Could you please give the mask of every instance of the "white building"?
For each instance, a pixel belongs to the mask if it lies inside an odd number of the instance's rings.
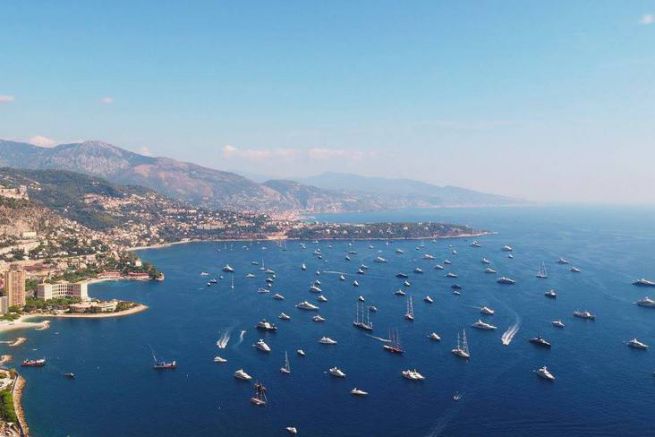
[[[37,298],[44,300],[47,300],[65,297],[75,297],[79,298],[83,301],[87,301],[89,299],[88,294],[88,287],[87,282],[70,283],[66,282],[59,282],[52,284],[45,283],[37,285]]]
[[[0,314],[3,315],[7,313],[9,305],[8,304],[8,297],[6,296],[0,296]]]

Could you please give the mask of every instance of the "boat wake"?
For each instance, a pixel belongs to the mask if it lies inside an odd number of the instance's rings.
[[[219,349],[225,349],[227,346],[231,337],[231,328],[224,332],[216,343]]]
[[[237,346],[241,344],[243,342],[245,334],[246,334],[246,330],[241,330],[238,343],[235,345]]]
[[[389,343],[392,341],[389,339],[387,339],[380,337],[368,334],[365,334],[369,337],[385,343]]]
[[[510,326],[503,334],[501,338],[501,341],[503,345],[508,346],[512,341],[514,337],[519,330],[520,326],[520,322],[517,321],[514,325]]]

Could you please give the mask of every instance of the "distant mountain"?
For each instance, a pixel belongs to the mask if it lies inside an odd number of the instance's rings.
[[[344,173],[327,172],[320,175],[298,179],[300,182],[313,185],[320,188],[331,190],[346,190],[352,192],[368,193],[399,198],[408,203],[413,199],[417,206],[491,206],[526,203],[525,201],[504,196],[485,193],[453,186],[439,186],[419,181],[408,179],[400,179],[362,176]]]
[[[100,141],[87,141],[79,143],[63,144],[50,148],[44,148],[25,143],[0,140],[0,167],[44,170],[49,169],[71,171],[104,178],[111,182],[122,185],[137,185],[149,188],[171,198],[201,207],[242,211],[300,211],[313,213],[351,211],[366,211],[395,208],[466,205],[471,206],[517,203],[516,200],[454,187],[440,187],[416,181],[364,177],[346,174],[328,173],[296,182],[287,180],[274,180],[258,183],[235,173],[217,170],[190,163],[182,162],[167,158],[144,156]]]

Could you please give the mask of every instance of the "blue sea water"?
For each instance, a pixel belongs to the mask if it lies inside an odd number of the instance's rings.
[[[303,436],[603,436],[654,436],[655,355],[626,347],[625,342],[634,336],[655,347],[655,311],[638,307],[633,302],[652,291],[630,285],[639,277],[655,278],[655,210],[643,208],[541,208],[425,210],[320,217],[334,221],[434,220],[468,224],[498,233],[479,239],[483,247],[472,249],[470,239],[427,241],[420,251],[418,241],[376,242],[361,242],[307,243],[307,250],[292,241],[281,247],[273,243],[198,243],[140,252],[141,257],[156,264],[167,274],[165,283],[107,282],[90,287],[92,296],[135,300],[150,305],[149,311],[126,318],[95,320],[53,320],[50,330],[21,332],[29,342],[11,350],[16,363],[27,357],[48,357],[48,366],[21,370],[27,381],[24,404],[34,436],[244,436],[285,435],[285,426],[296,426]],[[375,336],[388,337],[388,328],[397,328],[406,352],[402,357],[384,352],[382,342],[351,326],[359,294],[380,310],[372,315]],[[325,323],[313,323],[312,314],[293,307],[302,300],[317,301],[307,289],[318,278],[329,302],[320,304]],[[263,408],[249,404],[253,384],[233,379],[233,372],[241,367],[268,387],[269,404]],[[264,273],[250,263],[262,260],[278,274],[273,290],[287,297],[283,302],[255,291],[264,284]],[[402,285],[395,273],[408,272],[412,284],[407,293],[414,297],[415,322],[405,321],[406,300],[392,293]],[[472,358],[467,363],[450,354],[458,332],[466,327]],[[497,314],[485,318],[499,328],[493,332],[470,329],[482,305],[492,306]],[[208,288],[202,270],[217,276],[227,262],[235,268],[235,288],[231,290],[229,276]],[[488,257],[498,273],[518,280],[515,286],[502,286],[483,271],[482,257]],[[175,371],[153,371],[150,346],[159,356],[179,362]],[[263,317],[275,322],[280,328],[275,334],[259,334],[253,326]],[[401,378],[401,370],[417,368],[428,379],[416,384]],[[542,380],[532,372],[545,364],[558,378],[553,384]],[[527,341],[539,333],[552,342],[552,350],[538,349]],[[594,322],[572,318],[575,309],[588,309],[598,316]],[[577,275],[555,262],[562,255],[583,270]],[[273,348],[271,354],[260,353],[251,346],[261,337]],[[512,326],[519,329],[509,346],[501,344],[501,335]],[[331,377],[325,372],[335,364],[347,373],[345,380]],[[288,350],[293,374],[287,376],[278,372]],[[550,278],[541,281],[534,276],[542,261],[546,263]],[[355,398],[348,393],[355,386],[370,392],[368,398]],[[317,343],[324,334],[339,341],[333,348]],[[431,268],[448,257],[453,264],[443,272]],[[515,258],[511,261],[500,249],[505,244],[513,245]],[[549,287],[559,291],[557,300],[546,299],[543,294]],[[216,341],[228,333],[228,347],[219,351]],[[450,285],[455,282],[464,287],[460,296],[452,295]],[[370,267],[367,275],[354,275],[362,262]],[[555,329],[549,321],[562,318],[567,328]],[[442,336],[440,344],[426,339],[433,330]],[[217,353],[229,360],[225,365],[211,361]],[[292,316],[291,322],[276,319],[282,310]],[[350,263],[343,258],[350,249],[358,251]],[[388,259],[388,265],[372,262],[378,254]],[[429,293],[436,301],[431,306],[421,300]],[[65,379],[61,373],[75,371],[76,380]],[[455,281],[444,276],[447,270],[460,275]],[[438,261],[422,260],[424,253],[434,254]],[[348,273],[344,283],[331,271]],[[311,255],[320,246],[324,261]],[[306,358],[296,357],[298,347],[306,350]],[[464,395],[458,403],[451,398],[456,391]],[[421,275],[411,273],[418,265],[426,272]],[[358,289],[350,285],[355,278],[362,284]],[[256,279],[244,279],[247,272],[255,273]],[[17,332],[1,336],[15,339]]]

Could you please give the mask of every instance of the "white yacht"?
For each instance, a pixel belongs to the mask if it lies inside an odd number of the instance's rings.
[[[404,252],[402,249],[398,248],[395,251],[395,253],[400,255],[405,253]]]
[[[304,351],[305,350],[299,349],[296,351],[298,356],[304,357],[306,355]]]
[[[648,349],[648,345],[640,341],[636,338],[633,338],[627,342],[627,345],[632,348],[642,350],[646,350]]]
[[[312,320],[317,323],[321,323],[325,321],[325,318],[318,314],[314,316],[313,316]]]
[[[394,294],[398,296],[404,296],[407,294],[401,289],[399,289],[395,291]]]
[[[312,285],[309,290],[310,292],[315,293],[322,293],[322,289],[316,284],[312,284]]]
[[[560,328],[564,328],[565,326],[565,325],[562,320],[555,320],[551,322],[554,327]]]
[[[269,322],[265,319],[263,319],[256,325],[256,329],[264,331],[274,332],[278,330],[275,324]]]
[[[325,336],[323,336],[319,341],[319,343],[327,345],[336,345],[337,343],[337,341],[332,339],[332,338]]]
[[[487,267],[486,269],[485,267],[484,273],[490,274],[494,274],[498,272],[497,271],[489,267]]]
[[[371,312],[377,312],[378,310],[376,306],[372,305],[368,307],[368,310]]]
[[[266,288],[260,288],[262,287],[258,288],[257,293],[264,294],[266,294],[270,293],[270,290]]]
[[[535,371],[538,376],[549,381],[555,381],[555,376],[548,370],[546,366],[544,366]]]
[[[387,260],[384,258],[380,256],[379,256],[375,258],[374,262],[379,263],[387,263]]]
[[[424,298],[424,302],[431,304],[434,302],[433,298],[429,295]]]
[[[306,264],[302,263],[304,264],[301,264],[301,269],[302,271],[306,271],[307,269],[307,268]]]
[[[293,427],[290,426],[285,428],[285,430],[291,435],[297,435],[298,433],[298,431],[296,427]]]
[[[406,281],[403,282],[403,286],[408,287],[412,286],[411,285],[411,283],[410,282],[406,280]]]
[[[569,261],[562,257],[560,257],[557,262],[557,263],[561,265],[565,265],[569,264]]]
[[[648,280],[644,278],[642,278],[638,280],[632,283],[636,286],[647,287],[655,287],[655,281]]]
[[[328,299],[323,295],[319,295],[317,298],[318,301],[323,302],[328,302]]]
[[[481,246],[481,244],[476,240],[472,242],[470,246],[476,248],[480,248]]]
[[[363,302],[365,302],[365,298],[364,297],[360,295],[358,298],[358,301]]]
[[[234,271],[234,269],[228,264],[227,264],[222,268],[223,272],[229,273],[233,273]]]
[[[365,391],[357,388],[356,387],[351,390],[351,394],[355,396],[367,396],[368,394],[369,393]]]
[[[216,363],[226,363],[227,361],[228,360],[222,357],[217,355],[217,356],[214,357],[213,361]]]
[[[497,279],[497,283],[502,284],[508,285],[512,285],[516,283],[516,281],[508,277],[503,276]]]
[[[646,296],[635,303],[639,306],[651,308],[655,308],[655,300],[652,299]]]
[[[512,252],[513,250],[513,249],[510,245],[506,245],[502,247],[502,251],[508,252]]]
[[[345,281],[346,279],[346,278],[342,273],[339,277],[340,282],[341,281]]]
[[[289,362],[288,355],[288,354],[285,350],[285,361],[283,367],[280,368],[280,372],[284,374],[290,374],[291,372],[290,364]]]
[[[453,263],[450,260],[446,259],[443,262],[444,265],[450,265]]]
[[[474,323],[474,324],[470,325],[474,328],[482,330],[495,330],[498,328],[497,327],[491,324],[486,323],[480,320],[479,320]]]
[[[249,273],[244,276],[248,279],[256,278],[255,277],[255,275],[253,273]]]
[[[419,274],[420,274],[424,273],[422,269],[420,267],[416,267],[414,270],[414,273]]]
[[[440,264],[436,264],[434,267],[434,269],[439,270],[444,270],[444,266]]]
[[[446,277],[449,278],[456,278],[458,277],[457,274],[450,272],[446,274]]]
[[[570,272],[575,273],[580,273],[581,271],[581,269],[577,267],[571,267],[570,270]]]
[[[490,260],[485,257],[484,256],[481,260],[482,264],[488,265],[491,264]]]
[[[303,310],[312,311],[318,311],[319,307],[308,302],[308,301],[304,301],[296,305],[296,308]]]
[[[360,302],[356,302],[356,317],[353,322],[353,326],[360,329],[367,331],[373,331],[373,325],[370,319],[370,311],[365,311],[365,308],[363,304],[360,305]]]
[[[285,313],[283,311],[278,317],[279,319],[287,321],[291,319],[291,317]]]
[[[234,374],[234,377],[237,379],[248,381],[252,380],[252,377],[242,369],[238,369]]]
[[[427,253],[423,255],[423,259],[428,260],[435,260],[435,257],[433,255],[429,254],[427,254]]]
[[[457,347],[450,351],[459,358],[468,359],[470,358],[470,352],[468,347],[468,343],[467,343],[465,330],[462,330],[461,338],[459,332],[457,339]]]
[[[352,285],[355,287],[359,287],[359,283],[356,279],[355,281],[353,281]]]
[[[583,311],[577,310],[578,311],[574,311],[573,316],[579,318],[589,320],[595,320],[596,316],[591,313],[592,312],[587,311]]]
[[[333,376],[340,378],[345,378],[346,376],[346,374],[341,370],[337,367],[336,366],[334,367],[329,369],[329,373]]]
[[[433,332],[427,337],[431,340],[434,341],[441,341],[441,338],[437,333]]]
[[[265,343],[263,339],[259,339],[256,343],[255,346],[257,349],[263,352],[269,353],[271,352],[271,348]]]
[[[204,272],[204,271],[200,273],[200,276],[208,276],[209,274],[208,272]]]
[[[275,295],[274,293],[273,299],[278,300],[284,300],[284,296],[282,294],[276,293]]]
[[[413,370],[408,369],[401,372],[402,376],[407,379],[409,380],[416,381],[421,381],[425,380],[425,377],[415,369]]]
[[[485,306],[484,306],[480,308],[480,312],[485,315],[494,315],[495,313],[495,312],[492,308]]]
[[[550,289],[544,293],[545,296],[549,298],[553,299],[557,298],[557,294],[555,290],[554,289]]]

